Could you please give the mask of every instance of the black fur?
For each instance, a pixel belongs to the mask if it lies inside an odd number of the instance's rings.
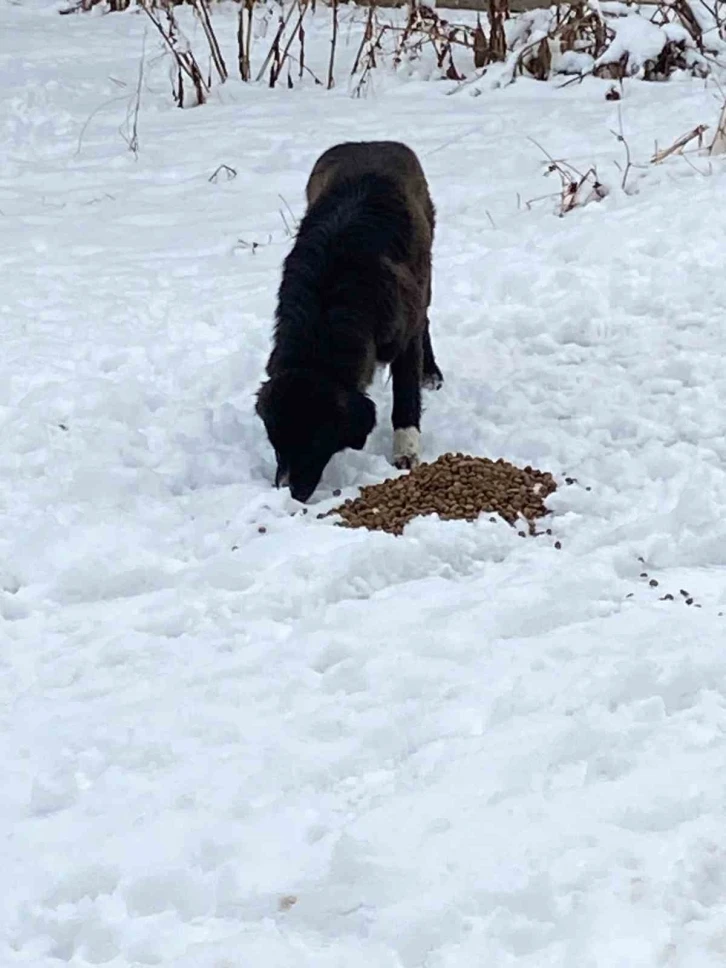
[[[276,485],[288,485],[294,497],[304,502],[312,495],[331,456],[346,448],[362,449],[376,422],[375,405],[364,393],[371,381],[376,363],[391,364],[394,402],[392,418],[394,428],[419,427],[421,382],[440,384],[442,378],[434,359],[428,328],[427,310],[431,288],[431,249],[435,214],[417,157],[402,144],[381,142],[339,145],[320,156],[307,185],[308,209],[301,223],[293,249],[285,260],[278,298],[273,349],[267,365],[268,380],[259,390],[257,407],[277,456]]]

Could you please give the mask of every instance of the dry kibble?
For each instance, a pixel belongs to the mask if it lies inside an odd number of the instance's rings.
[[[488,459],[455,454],[444,454],[434,462],[421,464],[405,476],[389,479],[379,484],[363,487],[357,499],[348,501],[326,513],[338,515],[342,526],[367,528],[401,535],[406,524],[416,516],[436,514],[443,520],[475,520],[482,513],[497,513],[513,526],[520,516],[529,522],[529,534],[535,534],[535,520],[549,513],[544,502],[557,486],[552,474],[528,467],[521,469],[500,459],[495,462]]]

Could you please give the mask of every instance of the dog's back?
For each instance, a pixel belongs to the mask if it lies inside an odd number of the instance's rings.
[[[364,389],[372,379],[375,363],[389,363],[425,321],[426,296],[430,289],[431,249],[434,216],[425,177],[415,154],[403,144],[393,142],[344,143],[327,150],[316,162],[306,186],[308,205],[293,248],[285,262],[278,303],[275,346],[268,365],[268,374],[292,365],[334,370],[343,383]]]
[[[339,144],[325,151],[316,162],[307,183],[306,194],[308,206],[312,205],[324,194],[342,182],[356,179],[367,174],[378,175],[394,181],[405,198],[413,214],[425,222],[425,227],[419,222],[417,228],[427,236],[426,240],[430,246],[433,237],[435,214],[424,173],[416,154],[403,143],[389,141],[349,142]]]

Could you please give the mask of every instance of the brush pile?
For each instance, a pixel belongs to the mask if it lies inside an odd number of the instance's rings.
[[[465,519],[472,522],[483,513],[498,514],[513,526],[521,517],[527,521],[530,534],[535,534],[535,520],[549,514],[544,501],[557,487],[552,474],[528,467],[521,469],[501,459],[494,461],[488,459],[449,453],[428,464],[421,464],[407,475],[387,480],[380,484],[363,487],[359,496],[328,512],[340,516],[339,525],[347,527],[362,527],[400,535],[407,523],[417,516],[436,514],[443,520]]]
[[[112,12],[138,6],[145,12],[172,61],[174,98],[179,106],[206,102],[215,76],[223,84],[230,75],[223,53],[229,46],[217,38],[216,28],[235,22],[239,78],[292,88],[306,82],[329,88],[338,87],[345,73],[353,96],[363,95],[377,68],[392,68],[403,76],[456,81],[451,94],[489,72],[496,87],[507,85],[522,75],[544,81],[560,75],[570,75],[569,83],[590,75],[615,82],[630,77],[659,82],[684,72],[701,78],[726,67],[726,0],[555,0],[540,0],[537,8],[511,14],[508,0],[464,0],[464,6],[479,8],[453,17],[421,0],[404,0],[403,9],[391,1],[363,0],[360,4],[331,0],[246,0],[229,6],[207,0],[72,0],[58,12],[71,15],[98,8]],[[351,67],[341,35],[361,38]],[[330,33],[330,45],[308,42],[320,29]],[[236,10],[234,21],[213,11]],[[200,38],[193,46],[184,33]]]

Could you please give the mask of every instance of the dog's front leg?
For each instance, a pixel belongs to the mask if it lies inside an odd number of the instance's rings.
[[[419,463],[420,445],[421,392],[422,372],[422,343],[420,335],[411,340],[407,347],[391,364],[393,398],[392,421],[394,434],[393,449],[393,464],[399,468],[413,468]]]

